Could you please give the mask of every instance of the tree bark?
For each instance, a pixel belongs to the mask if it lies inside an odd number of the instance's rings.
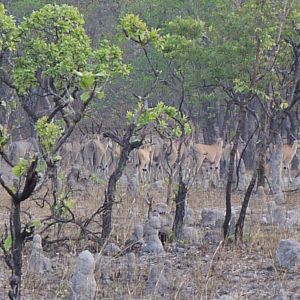
[[[173,226],[173,230],[175,235],[175,240],[180,240],[180,239],[182,235],[183,221],[185,214],[186,199],[187,191],[188,191],[185,183],[183,180],[182,167],[180,164],[179,169],[179,175],[178,173],[179,179],[179,185],[177,194],[175,199],[176,205],[175,217]]]
[[[251,195],[254,188],[257,177],[258,171],[259,170],[255,169],[252,176],[251,180],[249,184],[245,195],[240,213],[238,220],[236,224],[235,235],[235,239],[237,242],[238,236],[242,241],[243,236],[243,232],[244,224],[246,213]]]
[[[21,286],[22,264],[22,255],[23,241],[21,231],[21,214],[20,216],[21,207],[20,203],[17,199],[12,199],[11,202],[12,203],[10,215],[10,226],[12,242],[12,274],[9,280],[11,288],[9,292],[9,298],[12,300],[21,300]]]
[[[235,157],[238,145],[239,139],[241,134],[241,130],[245,121],[246,115],[246,111],[245,104],[240,104],[239,112],[239,116],[238,123],[235,136],[234,138],[233,147],[230,153],[230,160],[228,172],[228,176],[226,188],[226,211],[225,220],[223,226],[224,239],[228,238],[229,232],[229,226],[231,218],[232,213],[231,208],[231,201],[232,185],[233,181],[234,165]]]
[[[130,140],[133,135],[136,125],[132,123],[128,128],[121,142],[122,148],[120,158],[118,162],[117,166],[113,173],[110,176],[107,189],[105,193],[105,199],[103,207],[102,227],[102,231],[101,238],[104,240],[108,238],[112,230],[112,210],[115,199],[116,189],[116,185],[118,181],[122,175],[125,168],[128,162],[130,153],[134,149],[138,147],[142,144],[142,141],[135,142],[130,144]],[[111,137],[110,133],[103,136],[106,137]]]
[[[279,133],[278,132],[275,136],[275,148],[271,156],[272,179],[272,189],[275,195],[277,194],[281,194],[282,192],[282,172],[281,168],[282,156],[282,141],[281,137]]]

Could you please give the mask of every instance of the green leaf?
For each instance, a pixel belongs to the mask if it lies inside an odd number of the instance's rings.
[[[86,91],[82,93],[80,97],[83,102],[86,103],[90,96],[90,92]]]
[[[54,158],[53,156],[53,160],[56,161],[61,161],[62,160],[62,156],[58,155],[57,154]]]
[[[20,158],[18,164],[16,166],[12,167],[12,172],[16,177],[20,177],[25,174],[26,171],[28,166],[28,161],[23,158]]]
[[[95,79],[95,75],[89,72],[84,72],[82,76],[82,79],[80,83],[81,88],[86,89],[88,89],[92,87],[94,83]]]
[[[34,225],[32,226],[37,227],[41,225],[41,221],[38,219],[33,220],[31,221],[31,225]]]
[[[286,102],[282,102],[280,105],[280,108],[283,110],[288,108],[289,107],[289,103],[285,101]]]
[[[12,247],[12,237],[10,233],[4,241],[4,247],[5,251],[9,251]]]
[[[103,99],[105,95],[104,91],[102,90],[98,90],[97,89],[96,94],[99,99]]]

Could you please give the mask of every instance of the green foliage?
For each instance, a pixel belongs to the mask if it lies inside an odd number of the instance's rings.
[[[131,68],[130,66],[122,63],[122,52],[120,48],[112,44],[107,40],[103,40],[101,44],[99,49],[95,53],[95,79],[102,78],[112,77],[113,74],[116,74],[126,76],[130,74]]]
[[[0,3],[0,53],[3,51],[7,50],[14,51],[15,49],[15,41],[17,37],[18,32],[16,26],[15,21],[13,17],[6,14],[6,10],[4,9],[4,5]]]
[[[70,198],[68,198],[64,200],[60,200],[58,204],[54,207],[54,211],[55,215],[60,217],[64,217],[68,215],[69,211],[70,210],[74,207],[75,201]]]
[[[7,143],[8,139],[8,132],[7,128],[6,128],[2,125],[0,123],[0,149]]]
[[[158,43],[160,40],[159,30],[155,28],[153,28],[149,29],[144,21],[141,20],[139,16],[132,14],[126,14],[126,15],[120,18],[119,29],[119,30],[123,31],[127,38],[132,40],[141,45],[144,46],[150,43],[151,42]]]
[[[9,234],[6,239],[5,239],[3,243],[4,249],[6,252],[10,251],[10,250],[12,247],[12,238],[11,234]]]
[[[188,135],[191,133],[191,129],[189,125],[186,117],[181,115],[175,107],[169,106],[160,100],[155,107],[143,110],[142,102],[138,103],[138,108],[133,112],[131,111],[127,112],[127,122],[130,123],[135,115],[141,112],[137,119],[137,127],[139,128],[147,126],[154,122],[157,128],[163,131],[170,127],[172,128],[172,135],[176,137],[182,136],[181,126],[184,126],[185,134]]]
[[[62,127],[60,126],[61,122],[57,121],[53,121],[49,122],[46,116],[45,116],[41,118],[36,122],[35,127],[38,136],[47,153],[50,154],[51,151],[53,146],[61,135],[62,135],[63,131]]]
[[[40,10],[34,12],[20,24],[19,28],[20,32],[20,39],[18,44],[18,48],[22,54],[16,60],[16,67],[13,74],[15,84],[20,94],[25,94],[29,88],[36,86],[38,81],[48,77],[53,78],[55,87],[59,89],[68,84],[72,75],[74,70],[79,70],[85,68],[92,51],[90,45],[90,41],[83,28],[84,22],[83,18],[75,7],[64,5],[60,6],[56,5],[47,5]],[[40,75],[37,76],[38,69]]]
[[[29,161],[23,158],[20,158],[17,165],[12,168],[12,172],[15,176],[19,178],[25,174],[29,166]]]
[[[197,20],[191,17],[185,18],[180,17],[182,16],[176,16],[172,21],[168,22],[167,27],[168,32],[171,34],[178,35],[190,40],[195,40],[200,38],[201,39],[205,30],[205,22],[201,20]]]
[[[283,110],[288,108],[289,107],[289,103],[285,101],[280,104],[280,109],[282,109]]]

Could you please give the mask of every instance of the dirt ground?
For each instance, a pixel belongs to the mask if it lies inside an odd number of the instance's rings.
[[[162,256],[142,255],[136,257],[136,263],[134,279],[129,283],[125,256],[113,257],[110,262],[109,272],[110,276],[109,282],[104,282],[100,277],[100,271],[96,269],[97,293],[96,299],[232,299],[276,299],[281,289],[293,294],[293,299],[300,299],[300,272],[287,272],[276,267],[274,260],[276,249],[281,239],[291,238],[300,241],[300,231],[295,229],[282,231],[272,226],[260,225],[261,213],[266,210],[267,203],[257,203],[251,204],[251,213],[247,215],[245,228],[244,243],[240,244],[228,243],[225,247],[217,243],[206,243],[202,237],[198,243],[191,244],[183,243],[179,247],[170,242],[165,245],[166,254]],[[73,241],[80,231],[76,226],[67,224],[63,226],[59,236],[71,239],[61,244],[53,244],[45,248],[45,253],[51,260],[54,270],[52,274],[32,275],[28,272],[28,261],[30,253],[30,242],[26,243],[24,253],[23,284],[23,300],[48,299],[69,299],[70,291],[70,279],[75,267],[76,256],[85,247],[93,252],[100,251],[95,243],[90,241],[86,243]],[[147,217],[148,206],[146,202],[147,194],[151,196],[154,203],[164,202],[165,192],[158,192],[152,185],[146,185],[140,188],[140,192],[134,202],[130,199],[125,188],[118,186],[118,195],[114,210],[114,225],[111,240],[122,248],[129,237],[134,224],[138,222],[144,224]],[[214,189],[192,188],[188,195],[188,205],[194,209],[196,217],[195,227],[202,233],[199,225],[202,208],[225,208],[225,189]],[[74,204],[72,209],[78,218],[83,218],[92,214],[103,201],[104,182],[73,194]],[[162,265],[168,284],[162,292],[158,284],[150,295],[147,291],[147,281],[149,270],[154,265]],[[49,209],[37,207],[35,200],[25,201],[23,206],[24,220],[33,219],[44,220],[49,213]],[[0,299],[7,299],[9,271],[1,253],[0,262]],[[4,231],[4,224],[8,222],[9,200],[5,192],[1,190],[0,229],[1,236]],[[291,208],[299,203],[300,197],[299,193],[287,193],[285,207]],[[239,206],[244,194],[240,192],[233,192],[233,206]],[[43,233],[42,237],[51,240],[57,233],[57,226]],[[101,231],[101,218],[99,217],[93,226],[95,230]],[[44,227],[43,223],[35,230],[39,233]],[[174,212],[174,203],[171,208]],[[42,203],[41,198],[38,203]]]

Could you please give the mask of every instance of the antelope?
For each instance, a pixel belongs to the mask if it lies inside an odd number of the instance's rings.
[[[159,138],[157,138],[154,143],[152,147],[151,156],[150,166],[151,168],[151,173],[153,173],[154,179],[155,180],[156,180],[160,177],[161,178],[163,177],[163,173],[164,153],[164,143],[163,139]]]
[[[100,171],[103,171],[105,177],[107,177],[108,166],[107,163],[107,155],[108,143],[104,143],[101,141],[99,136],[97,134],[96,138],[91,139],[87,141],[87,142],[81,149],[81,156],[83,163],[87,168],[91,169],[96,168],[96,170],[100,169]]]
[[[152,144],[144,144],[138,149],[137,150],[137,156],[138,162],[136,166],[138,169],[138,173],[141,179],[141,181],[143,181],[145,182],[147,178],[147,175],[149,178],[150,174],[151,159],[152,153]]]
[[[193,149],[196,162],[196,173],[197,175],[202,165],[205,160],[207,160],[211,165],[210,169],[214,170],[212,166],[213,164],[219,181],[220,177],[220,162],[222,155],[223,140],[220,138],[218,138],[216,143],[214,144],[209,145],[205,144],[196,144],[192,145],[192,149]]]
[[[114,142],[112,142],[112,143],[108,148],[108,161],[109,169],[110,169],[114,168],[117,164],[120,158],[121,154],[121,146],[118,144]]]
[[[299,142],[297,141],[299,140],[294,140],[293,144],[287,144],[289,143],[283,144],[282,153],[283,153],[282,158],[283,169],[286,171],[287,171],[288,175],[289,181],[292,182],[291,173],[291,163],[296,154]]]
[[[74,164],[81,164],[80,157],[81,144],[79,140],[72,140],[74,141],[64,143],[61,148],[59,152],[59,153],[63,159],[62,158],[61,164],[62,162],[63,167],[67,168]]]
[[[37,141],[33,138],[27,138],[27,139],[15,141],[10,144],[9,147],[9,158],[10,160],[14,165],[17,164],[20,158],[27,158],[32,154],[35,152],[38,152],[38,146]]]

